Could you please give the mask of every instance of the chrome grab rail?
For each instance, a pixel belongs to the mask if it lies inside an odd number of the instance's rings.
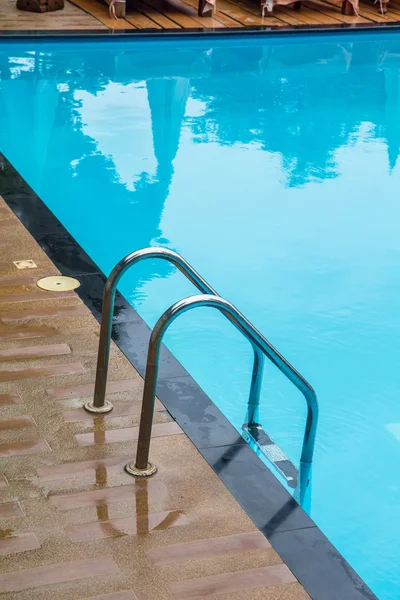
[[[200,292],[219,297],[219,295],[186,260],[174,251],[163,248],[153,248],[149,247],[136,251],[126,256],[116,265],[107,279],[103,296],[102,315],[98,351],[94,396],[93,400],[88,401],[84,406],[87,411],[100,414],[110,412],[113,408],[113,404],[106,399],[106,389],[112,329],[112,322],[114,310],[116,289],[121,278],[129,268],[143,259],[156,258],[165,260],[175,265]],[[248,405],[247,425],[252,426],[258,425],[259,403],[263,373],[264,356],[257,346],[253,344],[254,359]]]
[[[146,369],[136,460],[127,464],[125,468],[130,474],[141,477],[146,477],[152,475],[157,471],[157,467],[149,462],[149,455],[158,371],[160,348],[163,337],[170,324],[180,315],[196,307],[205,306],[219,309],[248,340],[275,364],[282,373],[302,392],[306,400],[308,409],[300,463],[304,465],[312,463],[318,417],[318,403],[315,391],[311,386],[296,370],[236,308],[228,301],[216,295],[198,295],[183,299],[167,309],[157,322],[151,334],[149,344]]]

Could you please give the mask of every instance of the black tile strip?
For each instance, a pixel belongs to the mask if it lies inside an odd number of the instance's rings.
[[[320,598],[326,600],[348,600],[359,599],[368,600],[376,597],[361,584],[358,578],[340,554],[331,552],[332,545],[316,526],[300,530],[288,531],[277,531],[269,536],[269,541],[280,556],[284,555],[287,563],[296,565],[294,573],[303,586],[310,594],[313,599]]]
[[[183,36],[196,37],[218,36],[225,37],[235,36],[275,34],[283,35],[307,33],[311,31],[316,33],[335,34],[346,32],[356,33],[379,31],[379,32],[400,30],[400,22],[343,23],[338,22],[334,24],[306,24],[279,26],[271,26],[267,25],[225,28],[201,28],[169,29],[153,30],[155,28],[106,30],[76,30],[72,29],[56,30],[0,30],[0,40],[35,38],[57,39],[58,38],[90,39],[100,38],[107,39],[139,37],[160,39],[161,36],[174,37],[178,38]]]
[[[83,249],[79,246],[71,235],[60,228],[57,233],[35,232],[35,239],[47,255],[52,257],[52,260],[59,270],[66,276],[74,276],[88,274],[98,274],[102,272],[99,269]]]
[[[265,535],[309,594],[313,600],[372,600],[377,598],[277,479],[171,353],[164,345],[161,355],[157,395],[173,417],[257,526]],[[79,245],[11,165],[4,155],[0,153],[0,194],[63,274],[77,276],[82,286],[77,290],[81,298],[98,320],[100,316],[104,276]],[[117,306],[113,329],[113,339],[140,374],[144,375],[148,341],[150,334],[149,328],[121,294],[117,293]]]

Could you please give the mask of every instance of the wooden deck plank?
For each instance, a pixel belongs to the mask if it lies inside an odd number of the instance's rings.
[[[392,23],[398,21],[398,17],[394,13],[390,13],[390,8],[385,15],[381,14],[378,9],[376,10],[372,7],[367,6],[363,5],[360,5],[360,14],[362,17],[366,17],[370,19],[376,23]]]
[[[304,18],[308,20],[305,22],[322,25],[320,24],[338,25],[340,22],[340,20],[336,18],[336,11],[332,10],[332,13],[324,15],[313,9],[312,3],[308,6],[302,4],[301,8],[297,13],[298,18]],[[339,7],[336,9],[338,14],[341,12]]]
[[[221,27],[221,24],[226,27],[244,27],[239,22],[225,15],[218,10],[218,1],[217,4],[217,12],[213,15],[212,20],[216,21],[220,24],[215,27]],[[181,0],[186,4],[194,9],[197,9],[198,4],[197,0]],[[205,17],[197,17],[202,19]]]
[[[274,15],[262,18],[260,14],[260,9],[257,3],[244,0],[222,0],[224,7],[226,1],[232,5],[236,6],[243,11],[243,14],[248,22],[249,17],[249,12],[255,18],[258,24],[276,26],[283,26],[287,27],[287,25],[299,26],[307,24],[319,25],[323,21],[317,15],[313,15],[312,12],[303,9],[296,11],[291,6],[277,6],[274,10]],[[332,18],[328,17],[329,24],[331,24]],[[217,0],[219,5],[221,4],[221,0]],[[244,26],[249,25],[247,21]]]
[[[369,3],[361,2],[359,8],[359,16],[366,19],[371,22],[380,23],[393,21],[393,17],[387,17],[384,15],[380,14],[378,7],[375,7],[375,5],[370,5]],[[334,6],[329,0],[325,0],[330,6]]]
[[[162,29],[162,26],[155,21],[151,19],[144,14],[135,10],[130,9],[128,14],[126,15],[125,20],[132,24],[135,28],[142,29]]]
[[[388,15],[398,21],[400,20],[400,7],[390,6],[390,8],[387,13],[387,17]]]
[[[262,18],[257,0],[217,0],[216,13],[209,17],[198,17],[198,0],[132,0],[126,18],[115,19],[111,17],[106,3],[101,0],[66,0],[65,10],[42,14],[32,13],[16,10],[15,0],[4,0],[0,5],[0,29],[7,30],[35,31],[42,30],[89,30],[101,29],[122,30],[153,30],[191,28],[224,28],[264,26],[285,27],[311,25],[315,26],[364,23],[375,24],[400,22],[400,5],[397,0],[389,3],[388,12],[383,16],[379,11],[379,6],[367,0],[362,0],[358,16],[342,15],[339,6],[330,0],[305,0],[298,11],[293,10],[293,6],[276,7],[273,16]],[[4,213],[3,222],[9,215]]]
[[[30,30],[34,31],[39,30],[57,30],[76,29],[83,30],[106,29],[106,27],[99,22],[92,16],[81,10],[73,4],[67,1],[63,10],[43,14],[20,11],[16,8],[16,0],[2,0],[0,3],[0,29],[9,31],[16,30],[26,31]]]
[[[319,24],[314,20],[310,19],[304,14],[303,10],[294,11],[293,8],[286,6],[278,6],[274,11],[275,16],[279,18],[283,21],[288,25],[297,26],[315,24]]]
[[[180,6],[185,6],[186,13],[201,27],[214,28],[225,28],[225,26],[216,16],[210,17],[204,17],[198,16],[197,11],[197,3],[194,3],[194,6],[183,0]]]
[[[316,11],[320,12],[323,16],[328,14],[330,16],[335,9],[334,5],[329,5],[325,2],[311,2],[305,1],[304,5]],[[371,23],[371,20],[366,18],[354,15],[344,15],[339,11],[336,13],[335,11],[335,17],[339,22],[346,23]]]
[[[207,28],[222,28],[226,26],[214,16],[212,17],[199,17],[197,13],[198,3],[196,0],[189,2],[185,0],[180,1],[172,0],[167,0],[168,6],[168,13],[172,10],[172,15],[171,17],[184,27],[184,25],[180,21],[176,19],[176,15],[183,14],[181,15],[187,16],[195,22],[192,26]],[[157,10],[162,10],[164,2],[162,4],[158,3]]]
[[[101,23],[111,29],[136,29],[135,26],[124,19],[115,19],[110,16],[108,6],[99,0],[70,0],[77,6],[95,18]]]
[[[226,25],[226,27],[235,28],[240,27],[238,28],[243,28],[244,26],[242,23],[218,10],[217,10],[216,14],[216,18],[220,21]]]
[[[359,13],[362,17],[366,17],[377,23],[385,23],[398,20],[394,17],[389,15],[389,13],[383,15],[380,13],[378,8],[371,7],[365,4],[360,4]]]
[[[159,12],[152,7],[141,0],[135,0],[135,8],[143,14],[161,26],[161,28],[168,29],[181,29],[180,25]]]
[[[232,18],[237,20],[244,26],[255,26],[259,25],[272,26],[284,26],[287,24],[277,18],[273,17],[262,18],[259,9],[256,5],[252,6],[241,3],[234,3],[227,0],[217,0],[219,5],[220,11]]]
[[[199,26],[198,22],[191,17],[180,10],[181,6],[177,6],[172,0],[165,1],[161,0],[146,0],[146,3],[175,22],[179,25],[184,28],[198,28]],[[202,27],[206,27],[205,25]]]

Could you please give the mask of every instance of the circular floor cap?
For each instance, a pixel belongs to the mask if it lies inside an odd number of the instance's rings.
[[[48,291],[63,292],[67,291],[71,291],[79,287],[80,283],[77,279],[69,277],[63,276],[50,276],[41,279],[37,281],[37,286],[42,289]]]

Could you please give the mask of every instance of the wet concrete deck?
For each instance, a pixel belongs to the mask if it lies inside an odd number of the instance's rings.
[[[157,404],[151,451],[152,460],[159,466],[159,473],[147,481],[136,481],[124,471],[124,465],[135,456],[137,431],[143,381],[117,347],[113,346],[110,368],[109,398],[115,403],[115,410],[107,416],[91,417],[81,406],[92,395],[99,327],[97,322],[75,293],[50,294],[39,289],[35,283],[41,277],[59,272],[4,202],[0,200],[0,403],[1,408],[0,479],[1,500],[0,509],[0,589],[4,600],[136,600],[305,600],[309,597],[265,538],[254,525],[161,404]],[[14,261],[33,260],[36,268],[18,269]]]

